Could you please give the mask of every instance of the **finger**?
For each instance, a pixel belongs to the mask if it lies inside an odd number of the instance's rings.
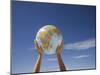
[[[42,53],[42,47],[38,45],[37,41],[36,43],[38,50],[39,53]]]
[[[39,47],[37,42],[35,42],[37,47]]]
[[[41,48],[36,41],[37,50],[38,48],[40,51]]]

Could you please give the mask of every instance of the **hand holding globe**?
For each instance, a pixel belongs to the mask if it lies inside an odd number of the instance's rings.
[[[58,30],[55,26],[51,25],[47,25],[43,27],[38,31],[38,32],[36,36],[35,42],[35,46],[39,55],[38,59],[35,66],[35,72],[39,72],[40,71],[40,67],[43,54],[50,54],[48,55],[56,54],[57,56],[60,69],[60,71],[65,71],[66,69],[63,62],[61,57],[61,53],[63,46],[63,39],[61,34],[59,30],[59,28]]]
[[[37,52],[40,54],[38,55],[43,55],[43,52],[41,46],[38,46],[38,43],[36,41],[35,43],[36,47],[35,45]]]
[[[61,43],[59,46],[57,46],[56,54],[61,54],[64,42],[63,43],[63,39]]]

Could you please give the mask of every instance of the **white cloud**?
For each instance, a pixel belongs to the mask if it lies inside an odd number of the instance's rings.
[[[69,49],[80,50],[87,49],[95,47],[95,39],[88,39],[90,40],[81,41],[74,43],[66,44],[64,47],[64,49]]]
[[[57,59],[55,58],[50,58],[46,60],[50,61],[57,61]]]
[[[80,56],[76,56],[72,58],[77,58],[77,59],[81,58],[85,58],[91,56],[89,55],[78,55]]]

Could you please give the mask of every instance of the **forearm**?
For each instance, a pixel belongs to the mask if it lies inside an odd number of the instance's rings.
[[[58,63],[59,63],[60,71],[66,71],[66,68],[61,57],[61,56],[62,55],[57,53]]]
[[[39,55],[37,61],[35,65],[35,69],[34,67],[35,73],[36,73],[40,72],[40,68],[42,59],[42,55]]]

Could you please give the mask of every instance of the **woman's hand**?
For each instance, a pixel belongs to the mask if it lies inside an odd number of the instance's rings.
[[[37,42],[35,42],[37,51],[39,54],[39,55],[43,55],[42,49],[41,46],[39,46]]]
[[[36,73],[40,72],[40,68],[42,60],[42,54],[43,56],[42,48],[37,44],[39,43],[35,42],[37,51],[39,55],[36,63],[34,69],[35,74]]]
[[[61,55],[61,53],[63,45],[63,41],[62,41],[60,46],[58,46],[56,52],[59,65],[60,71],[66,71],[66,68],[63,62]]]
[[[57,54],[61,54],[64,42],[63,41],[62,39],[61,45],[58,46],[56,52]]]

